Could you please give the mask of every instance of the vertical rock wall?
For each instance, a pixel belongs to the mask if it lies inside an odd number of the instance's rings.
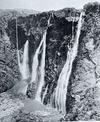
[[[92,4],[89,4],[84,7],[85,14],[82,28],[79,42],[80,41],[79,45],[78,54],[75,60],[73,65],[73,69],[72,74],[70,79],[69,88],[68,92],[66,105],[67,107],[67,112],[69,113],[67,117],[69,117],[66,119],[75,120],[100,120],[100,78],[100,5],[96,3]],[[69,111],[70,109],[70,113]]]

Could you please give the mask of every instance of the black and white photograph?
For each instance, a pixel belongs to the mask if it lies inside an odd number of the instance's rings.
[[[0,0],[0,122],[68,122],[72,121],[83,122],[100,122],[100,0]]]

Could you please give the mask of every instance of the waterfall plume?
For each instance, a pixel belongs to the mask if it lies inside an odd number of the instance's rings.
[[[30,76],[29,65],[29,61],[28,50],[29,44],[28,40],[27,40],[24,46],[24,53],[23,51],[22,62],[20,59],[20,52],[21,51],[17,50],[18,62],[19,70],[21,74],[21,81],[17,83],[15,84],[17,85],[15,85],[13,90],[15,90],[12,92],[19,93],[17,94],[21,93],[25,95],[26,95],[27,87],[28,87],[28,83],[27,82]]]
[[[44,92],[42,99],[42,104],[44,101],[45,97],[47,93],[48,87],[48,85],[47,85]]]
[[[28,50],[29,43],[28,40],[27,40],[24,46],[23,59],[22,63],[20,60],[20,58],[19,49],[17,53],[18,53],[18,61],[19,69],[23,80],[24,79],[28,79],[30,74],[29,71],[29,63]]]
[[[43,40],[41,40],[41,41],[38,48],[37,49],[33,57],[32,67],[32,71],[31,84],[32,82],[36,83],[37,79],[38,71],[37,71],[39,63],[38,56],[40,51],[41,45],[42,47]]]
[[[40,79],[38,89],[36,94],[36,98],[35,99],[41,102],[41,94],[42,88],[44,84],[45,68],[45,60],[46,46],[46,41],[47,29],[44,33],[42,40],[43,44],[43,49],[41,62],[40,71]]]
[[[41,63],[40,63],[40,80],[39,80],[39,85],[38,85],[37,92],[36,92],[36,97],[34,98],[40,102],[43,102],[41,98],[41,92],[42,92],[42,89],[45,82],[45,79],[44,78],[45,78],[46,36],[47,35],[47,30],[50,25],[50,19],[51,19],[51,17],[48,19],[47,25],[48,25],[47,28],[45,31],[43,35],[43,37],[41,41],[40,46],[38,50],[40,50],[40,48],[42,44],[43,51],[42,51],[42,58],[41,58]],[[35,72],[33,74],[35,74],[35,79],[36,79],[36,76],[38,72],[36,72],[36,69]],[[38,59],[36,60],[37,61],[36,68],[37,68],[38,65]],[[33,65],[35,65],[33,64]],[[33,62],[34,63],[34,62]],[[45,97],[45,96],[44,96]]]
[[[56,89],[55,90],[55,96],[54,94],[55,100],[55,107],[60,111],[65,114],[66,114],[66,97],[68,85],[72,69],[73,62],[77,54],[79,41],[80,31],[81,33],[82,19],[82,13],[81,13],[78,23],[78,27],[77,29],[75,41],[72,48],[69,48],[67,55],[67,59],[65,64],[59,76]]]

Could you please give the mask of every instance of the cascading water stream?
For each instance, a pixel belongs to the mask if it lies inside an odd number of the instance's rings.
[[[28,50],[29,44],[28,40],[27,40],[24,46],[24,50],[22,59],[23,59],[21,63],[20,58],[20,53],[17,46],[17,49],[18,63],[20,74],[21,72],[21,77],[22,77],[20,82],[16,83],[16,85],[15,85],[13,90],[15,91],[12,91],[18,94],[21,93],[25,95],[26,95],[26,93],[28,85],[27,81],[30,75],[29,67],[29,63]]]
[[[81,13],[78,24],[78,27],[75,40],[73,47],[69,49],[68,53],[67,54],[67,60],[60,74],[58,79],[58,83],[56,88],[55,91],[55,96],[54,94],[55,100],[55,107],[60,111],[65,114],[66,114],[66,99],[67,89],[69,81],[70,76],[71,74],[73,62],[77,54],[78,46],[79,42],[79,38],[81,30],[82,22],[82,13]]]
[[[20,57],[20,53],[18,49],[17,52],[18,63],[20,74],[21,72],[21,66]],[[22,74],[21,73],[21,75],[22,75]]]
[[[41,101],[41,94],[42,88],[44,84],[45,68],[45,60],[46,46],[46,41],[47,29],[44,33],[42,40],[43,44],[43,49],[41,62],[40,71],[40,79],[38,88],[35,99],[39,101],[40,103]]]
[[[40,67],[40,79],[39,84],[36,95],[35,99],[39,101],[39,102],[43,102],[43,99],[42,101],[41,96],[42,88],[45,82],[44,78],[45,76],[45,62],[46,48],[46,41],[47,29],[45,31],[41,42],[43,42],[43,49],[41,62]],[[47,26],[48,25],[47,27],[51,26],[50,25],[50,22],[51,16],[48,20]]]
[[[20,60],[19,49],[17,53],[18,53],[18,63],[20,72],[22,76],[22,78],[23,80],[28,79],[30,74],[29,71],[29,66],[28,62],[29,62],[28,52],[28,48],[29,44],[28,40],[27,40],[24,46],[23,60],[21,63]]]
[[[23,59],[21,63],[20,56],[20,51],[18,49],[18,34],[17,21],[17,17],[16,19],[16,40],[17,54],[18,62],[19,70],[21,74],[21,78],[22,77],[21,81],[17,83],[14,87],[14,89],[13,89],[15,93],[21,93],[25,95],[27,90],[28,84],[27,82],[26,82],[30,75],[29,66],[29,55],[28,57],[29,49],[29,44],[28,39],[26,42],[24,46],[24,50],[22,58]]]
[[[44,101],[45,97],[47,93],[48,87],[48,85],[47,85],[44,92],[42,99],[42,104]]]
[[[28,40],[27,40],[24,47],[24,51],[23,58],[22,69],[22,73],[23,79],[25,79],[29,78],[29,63],[28,50],[29,43]]]
[[[39,45],[39,46],[36,51],[34,56],[33,57],[32,69],[32,73],[31,84],[32,82],[36,83],[37,79],[38,71],[37,71],[39,63],[38,58],[38,57],[40,50],[41,47],[43,42],[43,39],[42,39]]]

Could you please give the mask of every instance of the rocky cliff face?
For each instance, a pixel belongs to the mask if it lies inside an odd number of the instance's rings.
[[[69,88],[67,98],[67,110],[69,114],[69,109],[71,113],[71,118],[69,117],[66,119],[70,118],[70,120],[100,120],[100,108],[99,110],[100,102],[100,95],[99,97],[100,91],[100,85],[99,87],[100,81],[100,12],[100,4],[99,6],[96,2],[95,4],[89,4],[84,7],[85,13],[83,24],[81,31],[79,47],[78,52],[78,54],[74,62],[73,67],[72,75],[71,75],[69,83]]]
[[[17,59],[16,55],[16,51],[12,48],[9,40],[6,34],[3,36],[4,37],[0,39],[0,93],[1,93],[5,91],[6,91],[12,87],[13,87],[15,81],[15,83],[18,81],[19,77],[18,69],[16,59]]]

